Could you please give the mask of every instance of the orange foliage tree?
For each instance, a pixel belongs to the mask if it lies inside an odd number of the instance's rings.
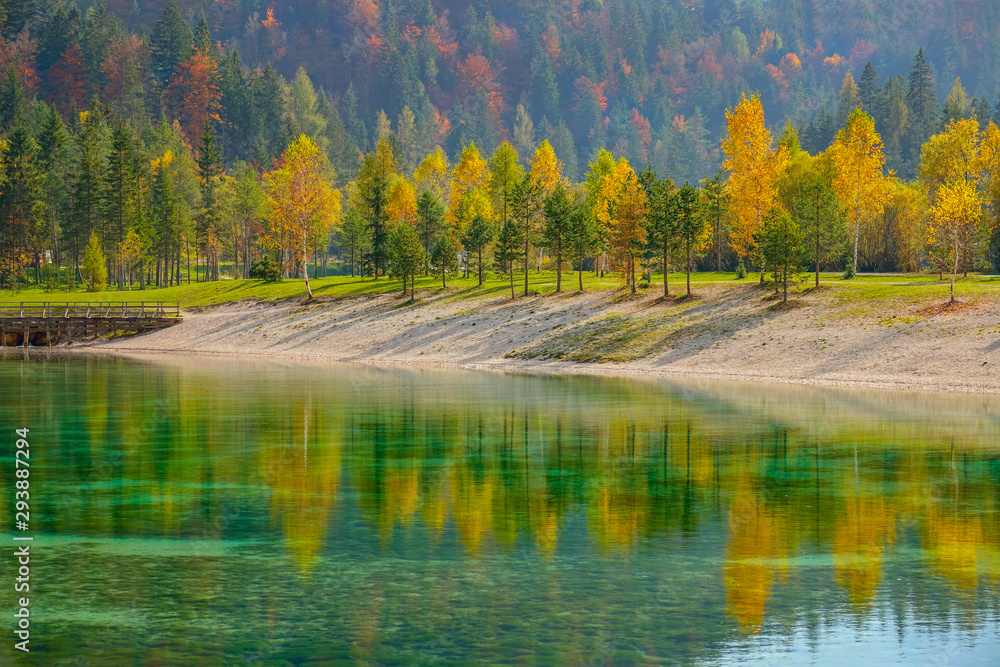
[[[51,67],[48,74],[50,93],[50,100],[56,103],[58,109],[63,115],[67,115],[73,102],[79,110],[86,109],[89,99],[90,87],[87,81],[87,65],[83,52],[74,40]]]
[[[218,76],[216,63],[207,53],[197,50],[188,60],[178,63],[168,86],[167,93],[169,103],[173,112],[179,121],[186,138],[193,146],[198,141],[206,118],[217,109],[221,95],[217,84]]]
[[[101,74],[105,82],[104,92],[106,98],[121,104],[132,86],[141,87],[142,75],[142,54],[143,46],[142,39],[136,35],[130,35],[113,43],[109,48],[108,53],[100,68]]]
[[[14,40],[8,41],[0,34],[0,71],[6,72],[13,63],[21,80],[21,84],[26,96],[30,98],[38,88],[39,79],[36,67],[36,57],[38,50],[36,41],[30,37],[29,27],[25,27]]]
[[[647,236],[644,223],[648,210],[646,194],[634,171],[625,158],[621,157],[612,171],[603,177],[595,203],[594,217],[602,228],[603,236],[608,239],[613,255],[622,264],[625,282],[631,289],[632,293],[636,293],[635,272],[636,262],[641,256],[646,243]]]

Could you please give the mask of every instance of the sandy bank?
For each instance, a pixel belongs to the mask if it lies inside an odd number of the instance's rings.
[[[633,299],[609,292],[537,296],[512,300],[501,295],[473,298],[453,293],[429,292],[411,304],[394,294],[317,303],[237,304],[187,314],[183,325],[134,337],[90,343],[87,350],[109,352],[154,352],[257,356],[382,364],[410,364],[542,371],[687,376],[845,385],[864,385],[936,390],[1000,392],[1000,297],[980,298],[954,313],[931,307],[940,301],[854,304],[836,289],[825,289],[799,297],[793,307],[781,308],[756,286],[709,285],[691,300],[660,300],[655,293]]]

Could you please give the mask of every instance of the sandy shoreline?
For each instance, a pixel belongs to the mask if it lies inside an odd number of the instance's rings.
[[[661,301],[654,293],[634,300],[610,292],[534,296],[512,301],[503,296],[459,298],[453,293],[428,293],[410,305],[394,294],[315,303],[239,303],[186,314],[184,323],[172,328],[133,337],[97,341],[67,348],[72,351],[121,355],[201,355],[282,359],[303,362],[337,362],[542,373],[656,376],[944,391],[1000,393],[1000,303],[982,298],[959,312],[934,313],[924,304],[878,304],[859,312],[843,304],[833,290],[804,295],[793,308],[778,308],[756,287],[708,286],[691,301]]]

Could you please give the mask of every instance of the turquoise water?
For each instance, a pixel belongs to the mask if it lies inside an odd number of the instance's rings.
[[[13,650],[14,592],[4,582],[2,664],[140,665],[517,663],[521,664],[996,665],[1000,647],[1000,396],[951,395],[793,386],[301,365],[201,358],[137,360],[35,356],[26,360],[15,353],[0,359],[0,463],[3,567],[0,576],[13,581],[13,428],[31,428],[32,654]]]

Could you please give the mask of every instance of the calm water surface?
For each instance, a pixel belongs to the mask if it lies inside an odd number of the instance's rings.
[[[31,428],[32,654],[27,658],[12,649],[14,595],[3,582],[0,664],[110,665],[519,663],[524,664],[997,665],[1000,657],[1000,397],[745,384],[507,375],[475,372],[304,366],[205,359],[148,361],[8,356],[0,360],[1,451],[2,578],[12,581],[13,427]]]

